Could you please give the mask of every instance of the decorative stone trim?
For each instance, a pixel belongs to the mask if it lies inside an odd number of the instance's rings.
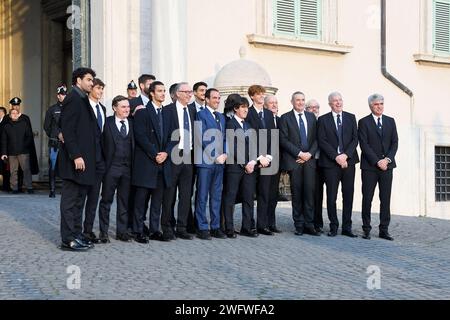
[[[319,51],[330,54],[339,54],[343,55],[351,52],[352,46],[317,42],[303,41],[304,40],[286,38],[277,36],[278,37],[253,34],[247,35],[249,43],[255,45],[253,46],[274,49],[281,49],[286,48],[300,50],[315,51],[315,52]]]

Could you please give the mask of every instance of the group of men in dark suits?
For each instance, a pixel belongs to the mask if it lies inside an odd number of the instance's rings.
[[[226,100],[226,109],[234,112],[223,114],[219,112],[220,92],[213,88],[207,89],[206,83],[197,83],[192,90],[188,83],[182,82],[171,87],[173,103],[163,107],[166,96],[166,86],[152,75],[144,75],[139,78],[140,96],[131,99],[118,95],[112,102],[114,116],[106,118],[106,110],[100,102],[104,86],[92,69],[80,68],[73,72],[73,89],[64,100],[61,115],[61,129],[63,143],[58,161],[58,172],[63,181],[61,204],[61,222],[62,250],[87,251],[97,243],[108,243],[109,217],[113,197],[117,192],[117,240],[147,243],[151,240],[170,241],[177,239],[193,240],[193,231],[202,240],[236,238],[234,223],[234,206],[240,194],[242,204],[242,224],[239,234],[243,236],[256,237],[260,234],[271,236],[282,231],[277,228],[275,216],[280,175],[280,169],[289,172],[291,181],[293,216],[297,235],[308,234],[321,235],[314,222],[316,170],[319,165],[323,170],[326,184],[330,225],[329,236],[336,236],[339,224],[336,212],[336,201],[339,182],[343,185],[344,207],[342,234],[353,237],[351,219],[355,165],[359,161],[357,151],[358,135],[362,150],[364,238],[370,238],[370,207],[376,183],[380,184],[382,205],[380,237],[392,239],[388,232],[390,187],[398,140],[393,119],[383,115],[383,97],[375,95],[369,98],[372,124],[365,118],[361,120],[358,133],[355,116],[344,111],[340,93],[331,93],[329,101],[332,112],[317,119],[313,114],[305,111],[305,95],[297,91],[292,97],[293,110],[279,117],[276,97],[265,95],[265,89],[258,85],[250,86],[248,93],[253,103],[250,107],[247,99],[235,94]],[[99,211],[100,235],[98,239],[92,230],[102,184]],[[254,212],[255,193],[257,202],[256,222]],[[82,218],[84,208],[86,217],[83,225]],[[148,210],[149,226],[145,225]],[[195,102],[189,104],[194,94]]]
[[[281,168],[289,172],[291,180],[293,217],[297,235],[310,234],[318,237],[323,231],[322,206],[323,183],[325,183],[327,192],[327,207],[330,229],[328,236],[333,237],[337,235],[339,226],[336,205],[339,184],[341,184],[343,203],[342,234],[352,238],[358,237],[352,230],[352,215],[355,173],[355,165],[360,162],[356,148],[359,142],[362,152],[361,160],[363,205],[362,211],[363,221],[363,239],[370,239],[371,204],[373,199],[375,186],[379,185],[381,204],[379,234],[380,238],[393,240],[388,230],[390,218],[390,201],[392,182],[392,169],[396,167],[395,158],[398,146],[398,136],[394,119],[384,115],[384,98],[378,94],[371,95],[369,99],[370,115],[360,120],[358,126],[355,115],[344,111],[342,95],[337,92],[331,93],[328,100],[331,112],[317,118],[312,112],[305,112],[305,95],[299,91],[292,95],[293,110],[280,118],[280,144],[283,151]],[[308,102],[310,109],[317,114],[320,107],[316,100]]]

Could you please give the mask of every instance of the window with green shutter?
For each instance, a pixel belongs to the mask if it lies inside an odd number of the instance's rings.
[[[322,23],[321,19],[322,13],[321,4],[322,0],[274,0],[274,35],[285,35],[306,40],[321,40],[322,36]]]
[[[450,54],[450,0],[434,0],[433,3],[433,49],[435,53],[440,54]]]

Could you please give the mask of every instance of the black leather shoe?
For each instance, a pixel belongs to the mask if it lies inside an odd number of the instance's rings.
[[[320,236],[320,233],[318,232],[313,228],[306,228],[304,232],[306,234],[314,236]]]
[[[150,231],[148,227],[144,224],[143,229],[143,234],[147,236],[151,235],[150,234]]]
[[[293,233],[297,236],[303,236],[304,232],[304,230],[302,229],[296,229],[295,233]]]
[[[198,238],[202,240],[212,240],[212,238],[209,232],[210,231],[204,230],[200,230],[197,234],[197,238]]]
[[[224,233],[223,233],[221,229],[214,229],[216,230],[211,230],[211,236],[218,239],[226,239],[227,237],[228,236]]]
[[[134,240],[139,243],[144,244],[148,244],[149,242],[148,237],[143,234],[139,234],[137,235],[136,235]]]
[[[193,236],[188,233],[186,232],[188,231],[181,231],[176,233],[177,238],[179,238],[185,240],[193,240]]]
[[[116,239],[116,240],[125,242],[129,242],[133,239],[126,233],[124,234],[117,234]]]
[[[270,230],[268,229],[270,228],[265,228],[263,229],[259,229],[257,230],[258,234],[269,235],[267,236],[272,236],[275,234]]]
[[[149,239],[155,241],[163,241],[163,235],[160,231],[156,232],[150,235]]]
[[[80,237],[73,240],[82,246],[84,246],[90,249],[94,248],[95,247],[93,243],[90,241],[86,239],[84,239],[81,235]]]
[[[167,242],[169,242],[173,240],[176,240],[176,238],[173,233],[163,233],[162,240],[162,241]]]
[[[274,233],[282,233],[282,231],[275,226],[276,227],[269,227],[269,230]]]
[[[90,240],[91,239],[85,236],[87,235],[83,234],[81,234],[77,237],[79,238],[74,240],[79,241],[89,246],[94,246],[94,242]]]
[[[351,232],[353,231],[342,231],[342,235],[345,236],[352,238],[356,238],[359,237],[355,234]]]
[[[32,189],[27,189],[27,193],[30,194],[34,194],[34,190]]]
[[[82,245],[76,241],[72,241],[68,243],[62,242],[60,248],[64,251],[83,252],[88,251],[90,248],[86,246]]]
[[[259,235],[255,229],[251,230],[241,229],[240,234],[241,236],[252,237],[254,238],[259,236]]]
[[[81,240],[85,241],[83,242],[87,242],[89,241],[94,244],[97,243],[98,243],[99,239],[97,237],[94,232],[90,232],[86,233],[83,233],[81,237]]]
[[[49,198],[56,198],[56,193],[53,191],[51,191],[49,195]]]
[[[370,232],[364,232],[363,236],[362,237],[363,239],[370,240],[371,239]]]
[[[336,237],[337,235],[337,231],[333,230],[331,230],[328,234],[327,233],[328,237]]]
[[[323,234],[324,233],[323,228],[319,227],[316,227],[314,228],[317,233]]]
[[[99,242],[103,244],[105,244],[110,243],[110,240],[108,234],[106,234],[100,233],[99,238]]]
[[[385,232],[379,234],[379,238],[384,239],[389,241],[393,241],[394,239],[389,233]]]
[[[12,194],[16,195],[20,193],[19,192],[18,190],[15,190],[11,191],[11,195]]]
[[[225,233],[227,237],[227,238],[232,239],[238,238],[237,237],[236,233],[233,229],[232,231],[226,231],[226,233]]]

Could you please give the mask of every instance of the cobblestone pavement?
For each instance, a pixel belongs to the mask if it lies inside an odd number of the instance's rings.
[[[450,299],[450,221],[413,217],[393,216],[390,230],[395,239],[394,243],[377,238],[375,231],[371,241],[340,236],[335,238],[306,236],[298,237],[294,235],[289,203],[281,203],[278,212],[278,224],[284,232],[273,237],[261,236],[255,239],[243,237],[235,239],[204,241],[197,239],[193,241],[178,240],[170,243],[152,242],[148,245],[118,242],[114,238],[115,229],[110,231],[111,244],[101,245],[86,253],[72,253],[59,250],[59,199],[49,199],[45,193],[33,195],[0,195],[0,299],[172,299],[206,300],[241,299]],[[69,290],[66,283],[68,278],[67,266],[77,265],[81,271],[81,289]],[[369,266],[379,266],[381,273],[381,289],[369,290],[367,286]],[[354,231],[361,235],[360,213],[354,215]],[[240,220],[240,209],[236,209],[236,218]],[[373,219],[375,227],[379,221],[375,215]],[[115,208],[112,215],[114,225]]]

